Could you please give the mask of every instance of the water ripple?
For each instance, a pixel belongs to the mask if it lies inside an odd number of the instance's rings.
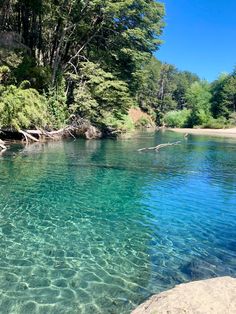
[[[0,211],[0,309],[1,313],[105,313],[127,313],[151,294],[171,287],[178,283],[224,275],[236,276],[236,180],[235,176],[236,164],[235,142],[203,137],[191,137],[177,147],[172,147],[157,153],[137,153],[138,148],[157,144],[163,142],[182,140],[182,134],[168,133],[148,134],[144,133],[130,141],[68,141],[25,147],[13,146],[0,161],[0,194],[1,198]]]

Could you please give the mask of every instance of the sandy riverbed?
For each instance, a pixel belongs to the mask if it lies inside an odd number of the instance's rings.
[[[199,129],[183,128],[169,128],[169,130],[180,133],[189,134],[203,135],[216,136],[225,137],[236,138],[236,128],[224,129],[203,129],[197,128]]]

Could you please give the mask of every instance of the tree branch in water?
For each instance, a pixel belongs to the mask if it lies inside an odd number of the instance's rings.
[[[143,151],[147,151],[152,150],[158,151],[162,148],[170,146],[178,145],[181,144],[181,141],[179,141],[172,143],[168,143],[160,144],[154,147],[144,148],[138,149],[139,152]]]

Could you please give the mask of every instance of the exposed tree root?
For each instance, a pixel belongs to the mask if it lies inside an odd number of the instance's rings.
[[[59,140],[66,137],[73,137],[71,138],[83,137],[87,139],[97,139],[102,137],[103,133],[99,129],[95,127],[87,120],[80,118],[79,119],[72,121],[72,123],[58,130],[48,131],[41,129],[13,130],[15,129],[8,128],[1,130],[3,134],[3,139],[15,139],[24,140],[27,144],[30,142],[43,142],[48,139],[55,140]],[[0,150],[5,148],[4,142],[1,142]]]

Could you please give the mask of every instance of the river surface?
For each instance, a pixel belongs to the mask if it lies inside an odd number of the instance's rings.
[[[169,132],[146,133],[146,132],[135,135],[132,139],[91,141],[78,140],[35,144],[25,147],[15,143],[0,159],[0,313],[28,314],[41,313],[125,314],[151,295],[183,282],[226,275],[236,276],[236,140],[190,135],[187,140],[180,134]],[[137,149],[180,140],[180,145],[163,148],[160,152],[137,152]]]

